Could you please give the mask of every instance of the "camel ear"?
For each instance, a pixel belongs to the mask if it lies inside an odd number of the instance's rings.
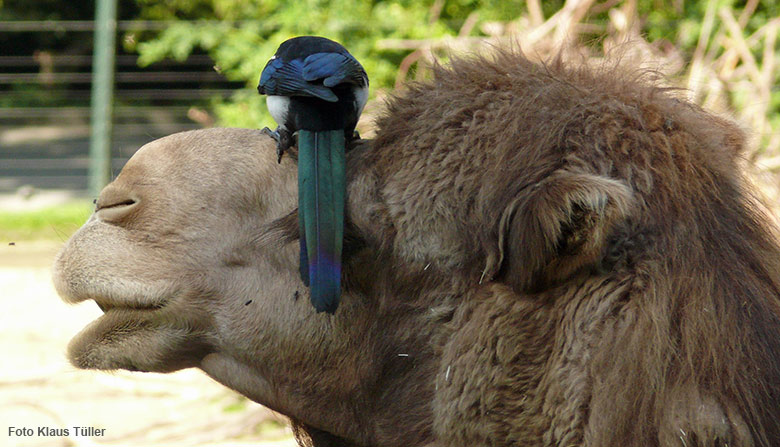
[[[560,169],[540,182],[522,191],[506,207],[499,222],[498,245],[498,258],[494,268],[497,272],[496,279],[506,283],[519,292],[537,291],[556,284],[585,269],[598,266],[605,253],[610,235],[617,224],[625,220],[631,213],[634,201],[631,189],[622,182],[593,174],[574,173]]]

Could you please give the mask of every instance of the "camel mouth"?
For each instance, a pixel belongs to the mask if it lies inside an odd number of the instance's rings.
[[[104,314],[108,313],[109,311],[116,310],[148,311],[160,310],[166,306],[160,302],[160,304],[138,305],[121,305],[114,303],[96,299],[92,299]]]
[[[162,318],[169,313],[164,303],[155,303],[147,304],[135,302],[122,302],[104,297],[87,297],[80,302],[93,301],[101,311],[102,314],[86,325],[73,337],[72,342],[79,340],[83,342],[92,338],[102,338],[102,336],[94,336],[99,333],[106,333],[118,330],[122,332],[129,327],[133,327],[138,322],[146,322],[143,327]],[[95,328],[102,328],[96,333]]]
[[[183,311],[175,305],[165,306],[126,306],[104,301],[95,301],[104,313],[88,324],[72,337],[68,346],[68,360],[79,369],[144,371],[148,372],[169,372],[198,365],[200,361],[211,349],[206,337],[204,328],[208,327],[208,317],[199,312],[185,315]]]
[[[136,321],[154,321],[167,313],[164,304],[155,304],[145,305],[138,303],[120,303],[103,299],[90,298],[103,313],[89,323],[78,333],[74,337],[74,339],[84,336],[88,333],[87,329],[96,325],[108,330],[127,327],[128,323]]]

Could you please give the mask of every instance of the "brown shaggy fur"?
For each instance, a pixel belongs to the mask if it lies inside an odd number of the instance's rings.
[[[780,445],[780,250],[776,232],[738,169],[745,138],[737,127],[678,98],[675,92],[654,86],[645,75],[615,67],[596,68],[556,61],[540,66],[511,51],[496,56],[455,60],[450,67],[437,67],[433,81],[413,85],[389,103],[374,141],[359,143],[347,153],[348,193],[342,303],[335,315],[315,314],[298,273],[295,163],[289,156],[277,164],[273,141],[261,132],[244,129],[206,129],[168,136],[141,148],[97,201],[97,211],[63,248],[53,268],[56,289],[69,302],[95,300],[106,312],[71,341],[68,358],[79,368],[164,371],[197,366],[219,382],[293,419],[302,445],[320,447],[590,446],[770,447]]]
[[[349,219],[353,236],[362,242],[347,259],[346,290],[385,306],[416,306],[433,300],[449,322],[431,342],[439,360],[432,411],[435,445],[744,446],[780,445],[780,251],[775,234],[736,164],[746,140],[737,126],[704,111],[635,74],[616,67],[573,67],[559,61],[540,66],[511,51],[492,56],[455,60],[449,67],[437,67],[433,81],[413,85],[390,102],[373,143],[350,153]]]

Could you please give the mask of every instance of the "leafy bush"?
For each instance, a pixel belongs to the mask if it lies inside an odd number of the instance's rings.
[[[75,201],[56,206],[52,206],[36,210],[0,211],[0,241],[8,243],[20,240],[37,240],[41,239],[63,241],[67,240],[80,226],[84,224],[94,209],[94,205],[88,200]]]
[[[301,2],[249,0],[201,0],[195,1],[175,0],[162,3],[152,0],[138,0],[144,19],[183,19],[159,34],[143,35],[137,47],[142,64],[150,64],[165,58],[183,60],[196,51],[205,51],[214,59],[217,68],[229,79],[245,81],[247,86],[228,101],[215,100],[213,107],[221,124],[254,127],[264,124],[271,125],[272,121],[265,109],[264,100],[258,96],[255,90],[262,68],[281,42],[297,35],[314,34],[330,38],[344,44],[361,62],[369,74],[372,93],[394,86],[399,64],[410,51],[405,49],[381,48],[375,44],[384,39],[423,40],[456,36],[470,15],[476,12],[482,21],[490,20],[509,21],[522,13],[520,3],[495,0],[469,0],[422,2],[409,0],[399,1],[311,0]]]
[[[589,51],[592,56],[631,44],[630,54],[663,73],[670,81],[687,90],[692,100],[716,111],[732,114],[754,132],[755,147],[749,155],[769,172],[780,171],[780,91],[776,84],[780,68],[777,37],[780,26],[780,0],[716,0],[705,2],[686,2],[678,0],[588,0],[507,2],[500,0],[368,0],[308,0],[297,2],[277,0],[137,0],[143,18],[181,20],[163,32],[142,36],[136,49],[145,65],[168,57],[182,60],[195,51],[206,51],[216,63],[216,68],[232,80],[244,81],[247,85],[227,100],[213,99],[212,108],[219,124],[246,127],[273,126],[273,122],[255,88],[262,68],[281,42],[296,35],[317,34],[342,42],[363,63],[370,77],[372,98],[377,98],[406,79],[424,77],[432,60],[446,58],[448,51],[474,50],[518,41],[527,53],[544,55],[572,41],[579,51]],[[773,198],[780,198],[779,191],[770,193]],[[370,103],[365,111],[370,115],[373,109]]]

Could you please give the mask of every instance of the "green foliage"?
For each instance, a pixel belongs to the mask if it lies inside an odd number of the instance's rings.
[[[226,413],[231,413],[242,412],[246,410],[248,405],[248,400],[242,396],[237,396],[230,400],[232,401],[223,407],[222,411]]]
[[[31,211],[0,211],[0,241],[37,240],[66,240],[88,219],[94,208],[90,201],[83,200]]]
[[[434,40],[458,36],[467,20],[476,22],[468,34],[480,36],[488,23],[495,22],[520,24],[528,13],[524,2],[509,2],[502,0],[369,0],[307,0],[295,2],[278,0],[171,0],[164,2],[153,0],[136,0],[144,19],[181,20],[159,34],[142,37],[137,47],[142,64],[150,64],[165,58],[183,60],[194,52],[205,52],[213,58],[217,67],[228,79],[245,82],[246,87],[227,100],[213,100],[212,106],[220,124],[247,127],[274,126],[262,99],[254,92],[261,70],[280,43],[292,36],[310,34],[321,35],[341,42],[359,59],[369,73],[372,97],[380,90],[392,88],[402,61],[413,50],[378,44],[389,39]],[[686,2],[675,0],[636,0],[634,13],[641,24],[642,35],[650,42],[665,41],[675,46],[684,57],[690,58],[696,48],[709,2]],[[595,46],[611,31],[610,10],[599,5],[611,2],[596,2],[581,21],[592,30],[579,34],[581,41]],[[744,34],[749,35],[780,14],[780,0],[761,0],[744,25]],[[565,0],[538,1],[545,19],[549,19],[565,5]],[[716,11],[726,7],[737,15],[746,7],[746,0],[717,0]],[[780,111],[780,92],[775,89],[769,102],[770,121],[775,122]],[[707,48],[720,46],[723,34],[716,38],[717,24]],[[757,61],[761,62],[763,52],[757,47],[752,50]],[[629,2],[616,2],[612,7],[625,9]],[[738,107],[743,101],[731,97],[731,102]],[[722,49],[713,53],[716,58]]]
[[[7,89],[4,94],[0,94],[0,108],[5,107],[63,107],[72,106],[75,102],[64,96],[62,91],[51,89],[41,89],[40,86],[29,83],[21,82],[15,82],[8,85]],[[85,99],[84,104],[89,104]]]
[[[639,16],[645,19],[643,27],[650,42],[664,39],[673,43],[690,54],[697,43],[708,5],[713,2],[717,4],[716,11],[721,8],[728,8],[738,12],[745,8],[745,1],[729,0],[712,0],[708,2],[684,2],[672,0],[643,0],[638,2],[638,8]],[[780,0],[766,0],[759,2],[746,27],[746,32],[750,34],[771,19],[780,15]]]
[[[431,7],[433,2],[403,1],[308,0],[297,2],[274,0],[173,0],[165,2],[137,0],[144,19],[186,19],[137,45],[141,63],[147,65],[165,58],[183,60],[195,51],[205,51],[214,59],[218,68],[228,79],[246,81],[246,89],[238,91],[229,102],[215,100],[214,109],[221,124],[255,127],[274,124],[255,91],[261,70],[281,42],[297,35],[316,34],[341,42],[360,60],[369,74],[372,92],[393,86],[399,63],[408,52],[376,48],[376,42],[382,39],[431,39],[457,35],[468,15],[478,10],[480,20],[512,20],[523,11],[520,3],[495,0],[460,0],[443,2],[439,11]]]

